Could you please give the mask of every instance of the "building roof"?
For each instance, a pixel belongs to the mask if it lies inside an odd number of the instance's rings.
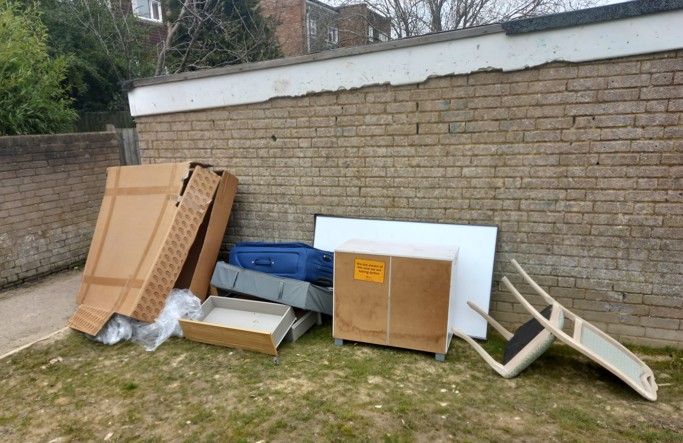
[[[683,8],[683,0],[639,0],[567,12],[537,17],[513,20],[502,24],[504,29],[508,35],[548,30],[574,26],[585,25],[645,15],[655,13],[670,11]]]
[[[299,96],[311,93],[349,89],[378,84],[402,85],[421,82],[432,76],[465,74],[481,70],[519,70],[556,61],[579,62],[683,49],[683,0],[636,0],[630,2],[485,26],[426,35],[367,46],[339,49],[301,56],[131,81],[126,85],[132,116],[138,116],[212,108],[260,102],[283,96]]]

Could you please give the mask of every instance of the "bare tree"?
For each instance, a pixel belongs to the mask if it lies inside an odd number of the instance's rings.
[[[585,8],[595,5],[601,0],[444,0],[424,0],[436,4],[435,10],[442,4],[439,16],[444,31],[482,25],[486,24],[503,22],[518,18],[529,17]],[[433,26],[430,31],[438,31]]]
[[[404,38],[423,34],[429,30],[425,25],[427,15],[424,6],[424,0],[369,0],[367,3],[373,7],[376,11],[385,16],[391,18],[392,38]]]
[[[402,38],[434,32],[439,32],[508,21],[512,19],[535,16],[571,10],[586,8],[601,3],[601,0],[366,0],[374,9],[392,19],[392,38]]]

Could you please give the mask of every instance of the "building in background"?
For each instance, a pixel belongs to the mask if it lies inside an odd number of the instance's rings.
[[[391,19],[380,14],[371,9],[367,4],[358,4],[346,6],[334,7],[316,0],[261,0],[262,14],[273,19],[275,23],[278,40],[285,56],[293,56],[314,53],[335,48],[361,46],[389,40],[391,29]]]
[[[391,26],[391,19],[373,10],[366,4],[354,4],[356,5],[343,6],[338,8],[340,15],[340,47],[347,47],[360,46],[380,42],[384,42],[390,40]]]

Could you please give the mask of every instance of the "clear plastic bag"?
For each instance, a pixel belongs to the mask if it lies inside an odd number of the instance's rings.
[[[137,321],[131,318],[118,314],[114,314],[99,332],[96,336],[86,334],[87,337],[95,341],[108,345],[112,345],[124,340],[130,340],[133,334],[133,322]]]
[[[182,318],[194,320],[198,319],[202,314],[200,300],[188,290],[173,289],[168,297],[164,308],[155,322],[150,324],[142,323],[137,327],[133,328],[132,341],[140,344],[148,351],[153,351],[166,340],[172,336],[179,337],[183,337],[183,333],[178,320]]]
[[[123,340],[130,340],[139,344],[147,351],[153,351],[171,336],[184,337],[178,319],[185,318],[194,320],[199,319],[202,313],[200,300],[187,289],[173,289],[168,297],[164,308],[155,322],[150,324],[117,314],[113,316],[96,336],[87,336],[94,340],[105,344],[112,345]]]

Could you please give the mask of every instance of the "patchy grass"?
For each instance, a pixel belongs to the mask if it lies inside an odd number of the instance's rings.
[[[303,442],[334,441],[535,441],[668,442],[683,441],[683,350],[631,348],[652,367],[660,387],[658,402],[647,402],[622,382],[568,347],[557,344],[517,378],[508,381],[500,377],[465,343],[455,338],[445,362],[437,362],[431,354],[363,344],[334,346],[329,322],[314,328],[294,343],[282,343],[279,366],[267,355],[200,344],[182,339],[171,339],[151,354],[131,342],[110,347],[87,340],[83,335],[72,331],[49,343],[38,344],[0,362],[0,440],[5,441],[191,441],[299,441]],[[484,346],[497,357],[502,354],[503,340],[494,334]]]

